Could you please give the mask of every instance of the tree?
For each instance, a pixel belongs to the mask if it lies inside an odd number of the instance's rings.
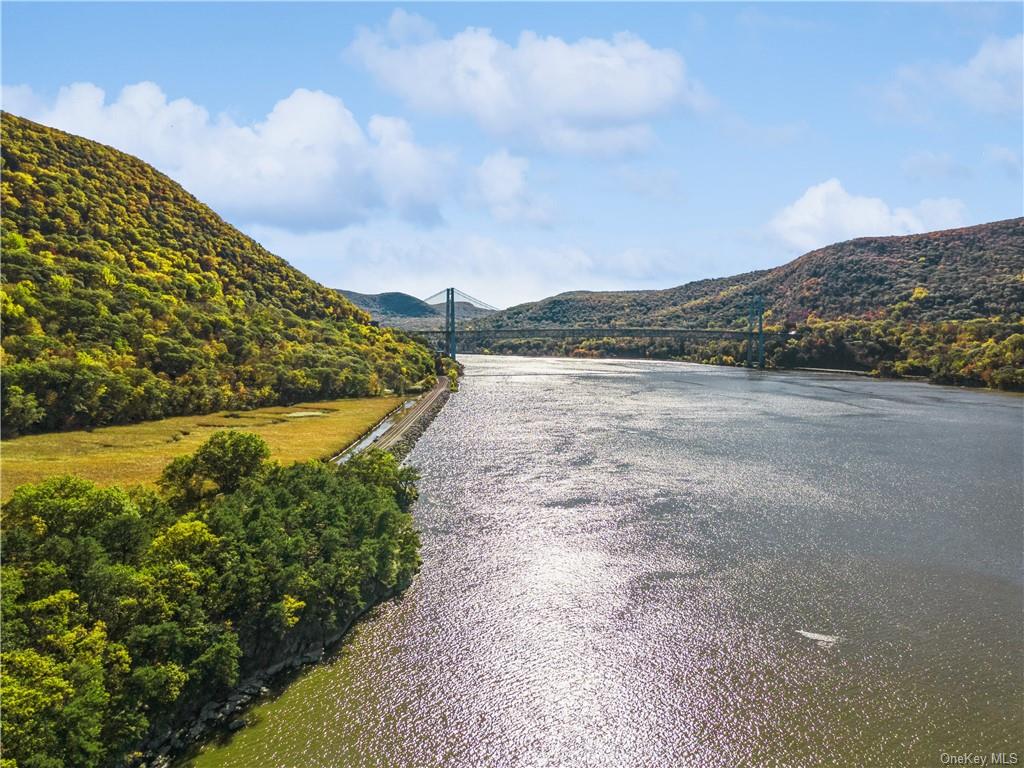
[[[6,388],[3,397],[3,427],[6,437],[15,437],[24,432],[44,418],[45,414],[45,409],[39,405],[34,395],[27,393],[20,387],[16,385],[12,385]]]
[[[160,486],[172,497],[179,506],[190,506],[202,499],[218,492],[233,493],[243,481],[258,474],[263,470],[270,451],[264,440],[255,434],[231,430],[223,430],[215,433],[193,454],[176,458],[165,469],[159,481]],[[208,483],[214,485],[210,491]]]
[[[296,639],[323,636],[347,624],[368,601],[409,582],[418,565],[418,538],[407,509],[416,495],[414,472],[382,452],[353,457],[343,468],[316,461],[284,467],[266,461],[267,447],[256,437],[235,431],[215,434],[194,453],[164,470],[165,494],[98,487],[87,481],[65,476],[18,488],[2,509],[3,588],[0,598],[4,634],[0,690],[3,701],[4,768],[95,768],[122,763],[150,728],[168,728],[197,712],[204,702],[224,695],[238,679],[293,652]]]
[[[338,293],[309,279],[229,225],[168,178],[134,158],[106,147],[3,113],[2,280],[0,287],[0,322],[4,360],[4,435],[136,421],[229,408],[245,408],[304,399],[371,395],[371,372],[398,391],[429,373],[433,361],[426,347],[391,331],[367,325],[368,317]]]

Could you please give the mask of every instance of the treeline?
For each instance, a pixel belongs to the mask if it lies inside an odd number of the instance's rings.
[[[5,435],[131,422],[176,415],[399,391],[433,375],[430,351],[401,334],[369,325],[369,317],[337,293],[314,282],[228,224],[167,177],[128,154],[3,113],[2,120],[2,269],[0,273],[0,300],[3,421]]]
[[[788,340],[766,339],[766,366],[777,368],[816,367],[865,371],[888,377],[923,377],[933,382],[1024,391],[1024,323],[982,319],[931,323],[909,322],[896,319],[874,320],[857,319],[822,321],[813,320],[796,327]],[[464,350],[501,354],[674,359],[721,365],[745,365],[747,350],[746,340],[720,339],[701,341],[662,339],[607,338],[570,340],[536,339],[505,339],[480,342],[478,346]]]
[[[418,565],[418,540],[408,510],[416,495],[414,471],[400,467],[390,454],[373,451],[355,457],[341,467],[314,462],[284,467],[267,461],[268,448],[256,435],[219,431],[192,455],[174,460],[162,475],[158,490],[103,488],[69,476],[20,487],[3,507],[2,678],[3,722],[3,768],[68,768],[123,764],[147,733],[167,728],[204,702],[224,695],[238,680],[280,658],[281,652],[302,637],[323,637],[343,626],[368,602],[409,582]]]

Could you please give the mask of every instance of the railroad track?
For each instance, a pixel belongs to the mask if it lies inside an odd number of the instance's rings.
[[[438,381],[434,388],[420,399],[393,427],[371,444],[372,447],[388,450],[400,440],[412,426],[418,422],[422,416],[426,412],[442,393],[448,389],[448,376],[439,376]]]

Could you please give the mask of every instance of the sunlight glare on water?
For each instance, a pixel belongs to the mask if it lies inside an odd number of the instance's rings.
[[[329,661],[306,672],[281,695],[253,710],[254,724],[199,755],[196,766],[468,766],[682,766],[939,765],[940,752],[1024,752],[1021,518],[1022,398],[915,384],[804,374],[774,374],[673,363],[466,357],[466,379],[410,456],[423,473],[415,516],[423,537],[423,570],[407,593],[370,613]]]

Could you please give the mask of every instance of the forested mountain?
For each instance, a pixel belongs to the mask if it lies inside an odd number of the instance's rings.
[[[172,180],[136,158],[96,143],[4,113],[2,117],[2,222],[3,418],[5,434],[126,422],[190,413],[400,390],[433,374],[429,350],[390,330],[370,327],[368,316],[335,291],[319,285],[222,220]]]
[[[340,293],[359,308],[367,312],[374,320],[386,325],[400,325],[402,321],[411,318],[443,319],[443,304],[440,309],[406,293],[398,292],[388,292],[377,294],[366,294],[339,289]]]
[[[431,330],[443,328],[445,321],[445,302],[431,304],[405,293],[397,292],[389,292],[377,294],[366,294],[339,289],[340,293],[361,309],[369,313],[373,320],[383,325],[412,330]],[[460,323],[491,315],[495,310],[479,307],[468,301],[456,301],[456,322]]]
[[[768,329],[792,329],[784,341],[772,336],[766,346],[766,365],[773,367],[820,367],[859,370],[883,376],[925,377],[936,382],[1024,390],[1024,218],[913,236],[856,239],[816,250],[778,268],[695,282],[664,290],[596,293],[574,292],[515,307],[473,322],[474,328],[521,328],[555,326],[698,327],[743,328],[754,296],[764,296]],[[479,339],[476,349],[498,353],[672,358],[727,365],[744,364],[748,345],[742,340],[615,339],[611,338],[521,339]]]
[[[1024,219],[1020,218],[970,227],[908,236],[861,238],[820,248],[780,267],[723,278],[698,281],[663,290],[618,292],[571,292],[511,308],[476,322],[478,327],[522,327],[552,325],[687,326],[743,326],[753,296],[763,295],[769,321],[797,325],[812,315],[820,319],[893,317],[908,320],[935,321],[994,317],[1019,318],[1024,314]]]

